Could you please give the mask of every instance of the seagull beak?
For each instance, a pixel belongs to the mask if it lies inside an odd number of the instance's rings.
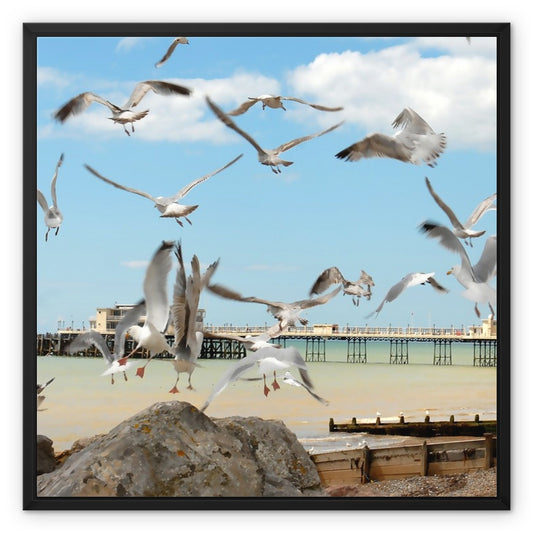
[[[448,270],[446,274],[448,275],[452,274],[452,270],[449,270],[449,272]]]

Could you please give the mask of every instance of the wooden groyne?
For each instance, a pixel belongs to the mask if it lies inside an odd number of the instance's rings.
[[[446,475],[462,473],[491,468],[496,465],[497,449],[497,440],[492,433],[486,433],[483,437],[429,444],[425,441],[421,444],[371,449],[367,446],[362,448],[314,454],[310,456],[315,464],[322,483],[325,487],[361,484],[372,482],[418,476]]]
[[[456,343],[470,343],[473,347],[473,366],[497,366],[498,342],[495,336],[486,337],[468,334],[465,330],[453,328],[386,328],[348,327],[335,331],[321,332],[312,327],[291,328],[275,339],[276,343],[286,346],[293,340],[305,341],[305,360],[309,362],[327,362],[327,344],[343,342],[346,344],[346,363],[368,363],[367,350],[367,342],[388,342],[390,350],[389,359],[390,364],[409,364],[409,342],[423,342],[433,344],[433,357],[432,361],[434,365],[453,365],[452,345]],[[200,358],[238,359],[246,356],[246,351],[242,343],[234,340],[214,338],[206,338],[203,343]],[[65,347],[82,331],[60,331],[56,333],[37,334],[36,355],[66,355]],[[206,326],[206,331],[221,334],[225,333],[238,336],[257,335],[265,331],[266,327],[240,327],[226,326],[222,327]],[[111,351],[114,345],[114,333],[107,333],[103,335]],[[133,339],[127,338],[125,353],[130,353],[135,348]],[[91,348],[78,355],[99,356],[98,350]],[[144,358],[148,356],[145,350],[141,350],[139,356]],[[172,344],[173,336],[167,334],[167,341]],[[156,357],[169,357],[166,352]]]
[[[404,416],[400,416],[398,422],[382,422],[379,416],[374,423],[358,423],[355,417],[348,423],[335,423],[332,417],[329,421],[329,432],[346,432],[350,433],[355,432],[379,435],[394,435],[424,437],[451,436],[481,436],[487,433],[496,433],[497,429],[497,420],[484,421],[480,420],[479,415],[475,416],[473,421],[455,421],[453,414],[448,421],[431,421],[428,415],[423,422],[405,422]]]

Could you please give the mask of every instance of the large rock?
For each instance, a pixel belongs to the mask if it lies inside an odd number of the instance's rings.
[[[36,461],[37,475],[52,472],[56,467],[56,462],[55,453],[53,447],[53,441],[49,438],[43,435],[37,435],[36,444]]]
[[[259,418],[232,417],[221,419],[211,419],[187,402],[160,402],[123,422],[105,435],[96,438],[80,451],[74,453],[54,472],[38,476],[38,497],[74,497],[212,497],[325,496],[314,464],[294,434],[280,421],[266,421]]]

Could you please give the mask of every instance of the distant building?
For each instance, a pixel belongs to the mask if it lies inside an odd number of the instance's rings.
[[[313,333],[321,335],[330,335],[333,333],[338,333],[339,329],[339,328],[338,324],[314,324],[313,327]]]
[[[134,307],[134,304],[115,304],[115,307],[97,308],[96,317],[90,319],[90,329],[94,330],[102,334],[113,334],[118,324],[125,314]],[[198,329],[203,328],[203,325],[205,313],[205,309],[199,309],[197,315],[196,321]],[[174,335],[174,329],[171,320],[165,333],[169,335]],[[139,321],[139,325],[143,324],[146,318],[144,315]]]
[[[497,321],[495,321],[493,316],[491,313],[488,318],[482,320],[482,326],[469,326],[469,337],[497,337]]]

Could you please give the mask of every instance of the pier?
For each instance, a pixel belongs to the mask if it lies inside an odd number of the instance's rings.
[[[305,327],[297,327],[291,328],[273,341],[285,347],[293,340],[305,341],[305,360],[309,362],[327,362],[327,346],[331,343],[346,343],[346,363],[364,364],[368,363],[367,344],[373,342],[388,342],[390,347],[389,364],[409,364],[409,343],[433,343],[433,365],[453,365],[452,346],[457,343],[473,345],[473,366],[488,367],[497,367],[498,353],[498,343],[496,334],[483,328],[471,327],[467,330],[453,327],[447,328],[406,328],[340,327],[333,325],[316,325]],[[247,354],[243,344],[233,340],[206,338],[203,342],[200,358],[240,359]],[[37,334],[36,355],[66,355],[65,348],[82,330],[59,330],[57,333]],[[217,326],[207,325],[204,329],[209,332],[242,336],[263,334],[268,326]],[[114,344],[114,333],[108,333],[103,336],[112,352]],[[131,353],[135,347],[133,339],[127,337],[125,354]],[[86,356],[100,356],[98,351],[93,347],[78,354]],[[144,349],[138,352],[140,358],[149,356]],[[167,334],[167,341],[172,344],[173,336]],[[172,357],[165,352],[157,358]]]

